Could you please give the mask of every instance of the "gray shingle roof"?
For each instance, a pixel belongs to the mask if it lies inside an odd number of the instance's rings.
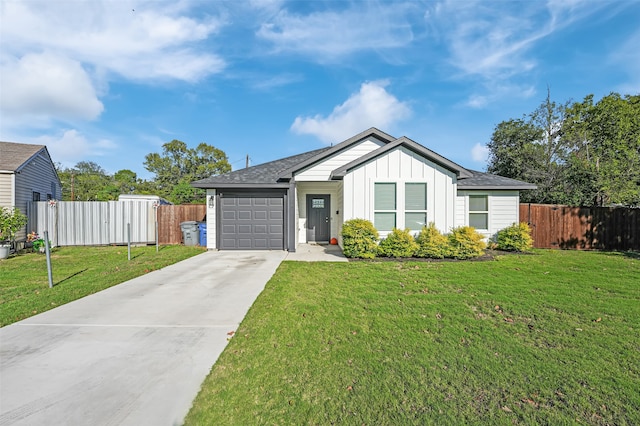
[[[385,142],[384,146],[348,164],[333,171],[332,179],[340,179],[352,168],[371,158],[381,155],[400,145],[410,148],[419,154],[455,172],[458,176],[458,189],[475,190],[513,190],[536,189],[535,185],[509,178],[467,169],[462,167],[439,155],[406,137],[396,139],[389,135],[375,128],[371,128],[334,146],[311,151],[247,168],[234,171],[221,175],[207,178],[192,183],[193,187],[204,188],[283,188],[289,185],[288,181],[292,177],[294,172],[347,148],[352,144],[359,141],[368,136],[374,136]]]
[[[283,171],[291,168],[325,151],[330,149],[330,146],[281,159],[243,169],[236,170],[228,173],[203,179],[192,183],[193,187],[204,188],[219,188],[227,186],[238,187],[245,187],[249,188],[259,186],[263,187],[268,186],[288,186],[288,183],[278,183],[279,176]]]
[[[24,164],[44,148],[44,145],[38,145],[18,143],[8,142],[0,142],[0,170],[11,171],[15,172]]]
[[[458,189],[473,190],[507,190],[511,189],[514,190],[537,189],[536,185],[521,181],[492,174],[467,169],[472,175],[472,177],[459,179],[458,182]]]

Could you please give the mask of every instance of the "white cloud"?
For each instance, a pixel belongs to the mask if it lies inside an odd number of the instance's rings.
[[[506,78],[533,70],[538,63],[532,51],[536,42],[572,24],[606,6],[605,1],[596,5],[586,0],[535,2],[482,2],[478,1],[462,2],[449,0],[435,5],[425,15],[425,20],[446,42],[451,55],[450,63],[466,75],[478,75],[487,79]]]
[[[478,162],[486,163],[488,159],[489,154],[489,150],[486,145],[480,144],[481,143],[476,143],[473,147],[471,151],[473,161]]]
[[[612,7],[611,2],[604,1],[595,3],[587,0],[553,0],[533,2],[502,2],[445,0],[429,6],[424,16],[425,23],[432,31],[431,36],[437,40],[442,40],[448,52],[447,63],[459,72],[451,74],[453,78],[475,80],[481,89],[469,96],[465,104],[472,108],[483,108],[505,96],[530,97],[536,91],[520,83],[539,67],[540,59],[536,47],[545,39],[595,13],[601,13]]]
[[[96,119],[104,109],[98,96],[104,95],[111,81],[118,78],[146,83],[171,79],[193,82],[220,71],[225,67],[225,62],[218,56],[201,48],[200,43],[219,30],[223,24],[221,20],[209,17],[196,19],[188,16],[184,2],[131,1],[65,1],[3,2],[0,8],[2,51],[0,62],[3,89],[0,93],[0,113],[22,117],[22,122],[31,117],[45,117],[44,122]]]
[[[357,2],[345,10],[331,10],[315,12],[305,15],[292,13],[283,9],[268,22],[262,24],[257,32],[257,36],[272,43],[275,52],[291,52],[310,56],[320,62],[333,61],[358,51],[367,50],[372,51],[403,47],[411,43],[414,38],[412,29],[407,16],[413,8],[413,3],[377,4],[373,2]]]
[[[90,78],[79,62],[49,53],[28,54],[17,60],[11,60],[3,61],[0,77],[0,84],[2,91],[0,98],[0,112],[13,120],[17,117],[23,117],[19,120],[24,124],[29,118],[47,116],[53,111],[59,118],[72,119],[78,118],[88,120],[94,119],[102,113],[103,105],[98,98]]]
[[[385,130],[411,115],[411,110],[407,103],[399,101],[396,97],[386,91],[387,81],[375,81],[363,83],[358,93],[353,94],[342,104],[335,107],[329,116],[325,117],[318,115],[311,117],[297,117],[291,127],[292,131],[299,134],[309,134],[314,135],[327,144],[338,142],[370,127],[377,127]]]
[[[536,90],[534,86],[526,85],[511,84],[507,82],[498,82],[490,81],[483,84],[484,90],[484,94],[472,93],[464,103],[465,106],[475,109],[481,109],[495,102],[500,99],[507,98],[512,99],[516,98],[521,99],[528,99],[536,94]]]
[[[88,141],[86,137],[76,129],[67,129],[56,135],[47,135],[31,139],[23,138],[20,140],[28,140],[28,143],[33,143],[46,145],[54,162],[58,162],[67,167],[71,167],[80,161],[85,161],[88,157],[104,155],[116,149],[117,145],[111,141],[106,139],[101,139],[94,142]]]

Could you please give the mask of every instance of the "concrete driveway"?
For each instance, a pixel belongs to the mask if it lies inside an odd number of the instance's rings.
[[[181,424],[204,379],[227,343],[228,333],[235,330],[280,263],[286,256],[286,252],[216,252],[210,251],[12,325],[0,329],[0,425],[172,425]]]

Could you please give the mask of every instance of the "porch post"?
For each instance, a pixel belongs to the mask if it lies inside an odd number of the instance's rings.
[[[287,204],[286,231],[287,247],[286,247],[289,252],[296,252],[296,235],[297,231],[295,211],[296,193],[296,185],[293,179],[290,182],[289,188],[287,192]]]

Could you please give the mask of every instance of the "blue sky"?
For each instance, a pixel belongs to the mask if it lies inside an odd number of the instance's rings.
[[[486,169],[486,145],[496,124],[533,111],[545,98],[548,86],[555,101],[578,100],[591,93],[598,99],[608,93],[639,94],[640,86],[640,1],[586,0],[516,1],[265,1],[3,0],[0,4],[0,140],[47,145],[54,160],[70,167],[80,161],[95,161],[110,173],[129,168],[145,179],[152,176],[143,167],[144,155],[161,151],[162,144],[176,138],[194,147],[202,141],[225,150],[234,169],[244,167],[246,154],[256,164],[336,143],[372,126],[398,137],[405,135],[467,168]]]

